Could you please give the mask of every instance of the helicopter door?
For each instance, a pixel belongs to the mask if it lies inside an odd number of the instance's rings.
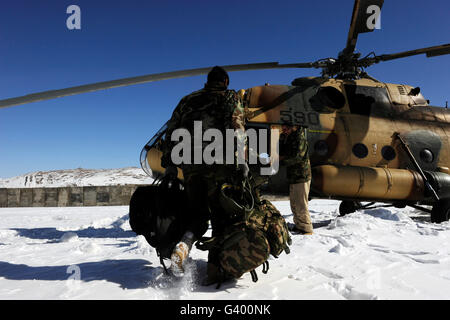
[[[281,131],[281,125],[277,124],[261,123],[246,123],[246,129],[248,148],[248,159],[251,171],[254,171],[258,173],[253,177],[259,180],[255,183],[263,183],[262,190],[272,193],[283,194],[288,194],[288,186],[286,183],[286,168],[281,166],[279,162],[278,146],[279,134]]]

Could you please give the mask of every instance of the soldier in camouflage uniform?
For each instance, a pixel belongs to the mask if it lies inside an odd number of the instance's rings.
[[[312,234],[313,228],[308,207],[308,197],[310,189],[311,177],[311,171],[310,162],[308,154],[308,143],[306,135],[307,128],[284,125],[280,137],[280,157],[281,163],[287,167],[287,176],[290,186],[289,190],[290,196],[290,203],[294,218],[294,225],[292,231],[302,234]]]
[[[225,70],[219,67],[214,67],[209,73],[205,87],[186,96],[180,101],[167,125],[165,144],[163,148],[162,166],[166,168],[166,174],[176,176],[176,168],[171,159],[171,152],[176,142],[171,141],[171,136],[175,129],[183,128],[188,130],[194,138],[194,121],[202,121],[202,134],[208,129],[219,129],[225,138],[225,129],[237,129],[237,141],[245,145],[244,109],[240,98],[234,90],[228,90],[229,78]],[[229,182],[230,177],[237,176],[245,177],[248,173],[248,165],[244,163],[239,165],[238,170],[236,164],[225,164],[225,159],[221,162],[208,165],[203,162],[199,164],[194,164],[193,157],[195,150],[193,145],[191,151],[192,162],[179,165],[183,172],[185,189],[189,200],[188,209],[192,218],[189,228],[197,239],[201,238],[208,228],[208,220],[211,220],[213,236],[220,234],[228,224],[226,212],[219,205],[219,188],[225,182]],[[217,269],[217,255],[211,250],[208,257],[208,274],[209,282],[214,283],[214,273]],[[202,142],[202,149],[210,143]]]

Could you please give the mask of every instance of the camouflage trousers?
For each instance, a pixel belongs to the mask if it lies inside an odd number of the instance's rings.
[[[306,181],[308,182],[303,182],[294,184],[290,184],[290,204],[294,222],[297,228],[306,233],[313,233],[313,228],[308,207],[308,198],[310,187],[311,180]]]
[[[232,171],[223,167],[217,166],[207,170],[184,170],[185,180],[185,188],[191,210],[195,212],[194,217],[190,222],[188,228],[193,232],[197,239],[201,238],[207,230],[209,224],[208,219],[211,223],[212,233],[213,237],[220,235],[224,231],[225,227],[229,225],[226,213],[220,205],[219,196],[219,190],[218,186],[222,185],[232,173]],[[218,265],[218,254],[215,249],[210,249],[208,256],[208,262]]]
[[[211,222],[213,235],[220,233],[227,224],[226,219],[227,217],[219,202],[219,198],[218,185],[221,185],[222,181],[211,172],[203,172],[202,174],[188,175],[185,178],[185,188],[187,196],[189,202],[188,207],[190,210],[192,219],[189,222],[189,230],[193,231],[196,237],[199,238],[207,231],[208,223],[209,219]]]

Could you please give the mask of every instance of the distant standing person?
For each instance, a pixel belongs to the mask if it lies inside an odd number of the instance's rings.
[[[308,152],[307,127],[283,125],[280,137],[280,156],[281,164],[287,166],[287,178],[290,184],[289,191],[291,210],[293,214],[294,225],[289,226],[291,232],[310,236],[313,232],[313,228],[308,207],[308,199],[311,181],[311,167]]]

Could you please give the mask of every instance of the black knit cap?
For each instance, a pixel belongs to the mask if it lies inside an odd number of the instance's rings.
[[[218,82],[225,82],[227,79],[229,82],[229,77],[227,72],[222,68],[218,66],[214,66],[208,74],[207,78],[207,82],[209,83]]]

